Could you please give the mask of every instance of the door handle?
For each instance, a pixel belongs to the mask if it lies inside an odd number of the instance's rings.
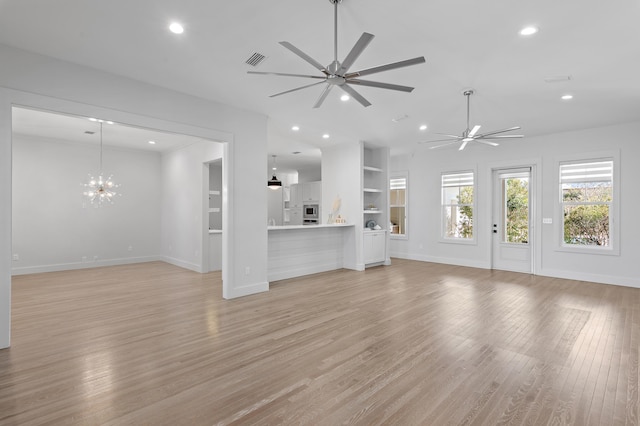
[[[497,224],[493,224],[493,233],[496,234],[497,234]]]

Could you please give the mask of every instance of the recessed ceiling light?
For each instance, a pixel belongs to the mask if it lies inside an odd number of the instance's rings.
[[[93,118],[89,118],[90,121],[97,122],[98,120],[97,119],[92,117]]]
[[[300,129],[300,127],[296,125],[292,126],[291,130],[294,131],[299,131]]]
[[[404,115],[393,118],[390,120],[392,121],[396,123],[397,123],[410,117],[406,114],[404,114]]]
[[[521,35],[525,36],[529,36],[534,34],[538,32],[538,28],[533,26],[528,26],[521,29],[520,34]]]
[[[561,97],[562,100],[569,100],[573,99],[573,95],[570,94],[566,94]]]
[[[154,141],[148,141],[149,144],[154,145],[157,143]]]
[[[111,125],[115,123],[112,121],[106,121],[106,123]]]
[[[427,129],[427,125],[425,124],[421,125],[421,127],[420,125],[419,130],[423,131]]]
[[[341,99],[341,101],[345,102],[349,100],[350,99],[349,95],[345,94],[343,94],[340,99]]]
[[[321,136],[325,139],[327,139],[331,136],[328,134],[323,134],[323,136]]]
[[[184,28],[183,27],[180,23],[174,22],[170,24],[169,28],[172,33],[177,34],[181,34],[184,32]]]

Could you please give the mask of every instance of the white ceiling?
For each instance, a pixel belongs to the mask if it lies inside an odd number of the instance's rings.
[[[351,69],[356,70],[420,56],[426,57],[426,64],[375,74],[366,79],[416,87],[411,94],[361,86],[358,91],[374,105],[365,108],[353,101],[340,102],[341,91],[335,89],[320,109],[311,109],[322,89],[318,86],[270,99],[269,95],[314,82],[306,79],[246,74],[248,70],[317,74],[317,70],[277,43],[286,40],[327,66],[333,60],[333,7],[329,0],[230,1],[184,0],[89,1],[85,0],[0,0],[0,43],[92,67],[227,104],[269,115],[269,154],[278,154],[278,165],[285,165],[294,150],[302,152],[297,159],[317,156],[324,145],[360,141],[390,146],[393,153],[425,150],[429,146],[418,142],[439,138],[435,132],[460,134],[466,127],[464,88],[476,89],[471,101],[471,124],[481,124],[484,131],[520,126],[526,137],[638,120],[640,111],[640,0],[535,0],[430,0],[345,0],[339,6],[338,55],[341,60],[364,31],[376,36]],[[244,63],[256,51],[268,57],[257,69]],[[172,20],[183,22],[185,33],[177,36],[166,29]],[[518,35],[524,25],[537,25],[540,33],[528,38]],[[544,78],[571,75],[571,81],[547,83]],[[571,102],[559,99],[565,92],[575,95]],[[297,134],[290,131],[294,123],[302,128]],[[422,123],[429,125],[427,132],[417,130]],[[332,135],[328,141],[321,138],[323,132]],[[526,143],[526,139],[502,143]],[[472,149],[496,149],[480,145]],[[391,119],[408,116],[396,123]]]
[[[41,137],[67,142],[100,144],[101,127],[102,125],[102,141],[104,145],[114,146],[124,148],[160,152],[175,150],[199,142],[209,142],[200,138],[179,134],[167,133],[120,123],[106,122],[103,119],[101,124],[96,117],[79,117],[19,107],[14,107],[12,114],[12,131],[17,134],[35,137]],[[149,144],[151,140],[155,144]]]

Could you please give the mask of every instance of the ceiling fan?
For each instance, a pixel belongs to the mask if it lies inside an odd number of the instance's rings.
[[[279,43],[319,70],[323,75],[308,75],[287,73],[269,72],[248,71],[249,74],[259,74],[317,79],[322,80],[317,82],[269,96],[274,97],[318,85],[325,84],[325,88],[312,108],[319,108],[327,97],[333,87],[338,86],[366,108],[372,104],[356,91],[352,86],[367,86],[406,92],[410,92],[415,88],[406,86],[391,84],[359,79],[359,77],[403,67],[424,63],[425,57],[419,57],[353,72],[348,71],[374,37],[374,35],[364,32],[343,61],[339,62],[337,58],[337,14],[338,4],[344,0],[329,0],[334,6],[334,60],[326,67],[290,43],[285,41]]]
[[[464,150],[468,143],[475,142],[492,146],[498,146],[498,142],[492,142],[491,140],[507,139],[512,138],[523,138],[525,135],[499,135],[499,134],[520,129],[519,126],[509,128],[501,130],[478,134],[478,132],[481,127],[480,125],[475,125],[471,130],[469,126],[469,114],[470,96],[474,94],[474,90],[470,89],[464,91],[463,94],[467,99],[467,127],[461,136],[438,133],[440,135],[446,136],[448,138],[421,142],[419,143],[448,142],[443,144],[429,147],[431,149],[440,148],[461,142],[459,149],[460,151]]]

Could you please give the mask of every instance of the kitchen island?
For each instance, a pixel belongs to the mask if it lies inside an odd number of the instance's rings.
[[[274,281],[344,268],[355,269],[355,224],[343,224],[321,225],[300,225],[268,226],[268,281]]]

